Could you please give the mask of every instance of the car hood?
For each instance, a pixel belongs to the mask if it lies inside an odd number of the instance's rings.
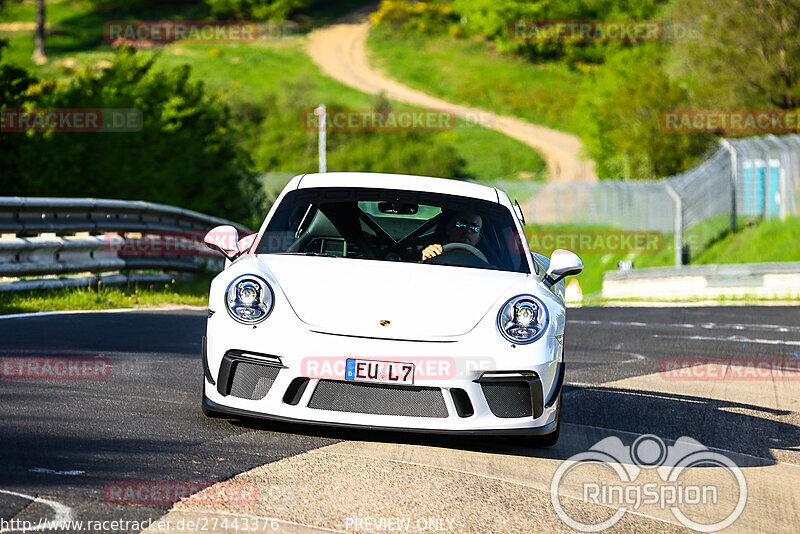
[[[512,287],[526,278],[526,274],[457,267],[336,258],[277,255],[260,255],[260,259],[275,279],[297,315],[305,323],[323,332],[393,339],[417,339],[458,336],[470,331],[489,312],[496,313],[496,302]],[[381,321],[390,321],[386,326],[381,325]]]

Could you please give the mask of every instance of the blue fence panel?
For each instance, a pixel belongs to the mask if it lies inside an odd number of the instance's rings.
[[[769,197],[768,201],[769,211],[769,216],[779,216],[780,182],[780,164],[778,160],[771,160],[769,163]]]
[[[742,209],[739,211],[744,215],[759,215],[763,213],[764,199],[764,167],[763,162],[756,160],[744,161],[742,172],[743,179],[742,188],[743,197],[741,200]]]

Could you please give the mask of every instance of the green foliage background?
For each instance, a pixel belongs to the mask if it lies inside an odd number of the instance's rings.
[[[418,82],[444,96],[522,116],[580,135],[602,178],[652,179],[682,172],[697,162],[719,136],[708,134],[678,134],[661,132],[659,121],[661,112],[672,109],[792,109],[800,105],[800,43],[796,29],[800,26],[800,0],[735,0],[725,3],[709,0],[435,0],[423,4],[399,0],[384,0],[372,21],[379,25],[370,42],[391,72],[405,81]],[[550,20],[658,20],[664,25],[665,39],[655,43],[607,43],[529,42],[515,37],[509,28],[516,21],[546,21]],[[559,84],[544,78],[553,71],[578,82],[553,90]],[[427,72],[445,72],[451,82],[425,81]],[[511,81],[514,76],[538,75],[525,88]],[[512,58],[523,58],[528,64],[521,67]],[[420,24],[440,30],[418,31]],[[471,92],[459,81],[469,79]],[[545,91],[538,98],[533,85]],[[476,57],[488,58],[484,66]]]
[[[98,71],[83,71],[66,83],[38,80],[19,67],[0,65],[1,109],[104,108],[133,108],[142,111],[143,127],[137,132],[96,133],[78,132],[0,132],[0,190],[7,195],[34,196],[80,196],[146,200],[176,205],[249,223],[264,209],[264,198],[253,173],[249,171],[249,160],[239,147],[231,128],[231,115],[228,106],[206,91],[203,83],[189,80],[189,66],[164,71],[153,68],[153,60],[141,57],[124,49],[110,68]]]

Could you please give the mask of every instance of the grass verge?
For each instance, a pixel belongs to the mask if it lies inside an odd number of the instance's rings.
[[[765,221],[739,218],[739,232],[731,233],[723,228],[728,222],[719,218],[707,221],[687,231],[687,236],[698,250],[692,253],[691,265],[711,264],[758,263],[781,262],[800,262],[800,217],[790,217],[785,220],[773,219]],[[631,261],[636,269],[652,267],[674,266],[674,234],[664,234],[660,248],[649,253],[606,253],[576,250],[584,263],[584,271],[576,277],[586,299],[598,305],[606,302],[599,298],[605,271],[616,270],[620,261]],[[590,234],[619,231],[611,228],[562,225],[536,227],[537,234]],[[776,300],[758,297],[714,299],[721,302],[751,302]],[[552,253],[552,249],[536,250],[548,256]],[[678,299],[684,303],[688,299]]]
[[[202,274],[189,281],[178,281],[172,284],[132,284],[125,287],[115,288],[110,287],[61,289],[42,291],[33,291],[0,293],[0,314],[4,315],[9,314],[48,311],[77,310],[99,310],[129,308],[143,308],[163,306],[207,306],[211,275]]]
[[[735,233],[728,233],[705,249],[692,264],[714,264],[780,262],[800,261],[800,217],[789,217],[785,220],[771,219],[760,222],[755,221],[742,225],[740,220],[740,230]]]
[[[664,234],[658,241],[657,246],[646,252],[611,251],[618,241],[607,236],[619,236],[630,232],[623,232],[618,229],[603,226],[547,225],[526,229],[526,236],[531,249],[549,257],[555,248],[564,248],[571,249],[579,255],[584,265],[583,271],[573,278],[577,280],[585,297],[601,292],[604,272],[617,269],[620,261],[632,261],[635,268],[668,266],[674,264],[674,239],[672,234]],[[567,244],[572,240],[578,243],[583,236],[589,236],[592,246],[583,249],[560,244],[544,248],[540,245],[548,245],[547,236],[554,242],[558,236]]]

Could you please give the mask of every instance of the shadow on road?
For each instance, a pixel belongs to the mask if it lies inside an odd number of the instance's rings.
[[[707,446],[752,455],[760,458],[747,464],[768,465],[776,462],[770,449],[796,450],[800,443],[800,427],[780,420],[793,412],[765,408],[745,403],[721,401],[683,395],[599,387],[565,387],[564,410],[562,420],[565,424],[558,445],[550,449],[536,448],[529,437],[489,436],[459,436],[390,431],[333,428],[246,418],[231,419],[230,424],[238,427],[343,440],[409,444],[497,454],[563,459],[586,450],[599,440],[611,434],[608,430],[621,431],[620,436],[627,445],[635,439],[635,434],[654,434],[670,442],[687,435]],[[577,433],[575,427],[583,428]]]

